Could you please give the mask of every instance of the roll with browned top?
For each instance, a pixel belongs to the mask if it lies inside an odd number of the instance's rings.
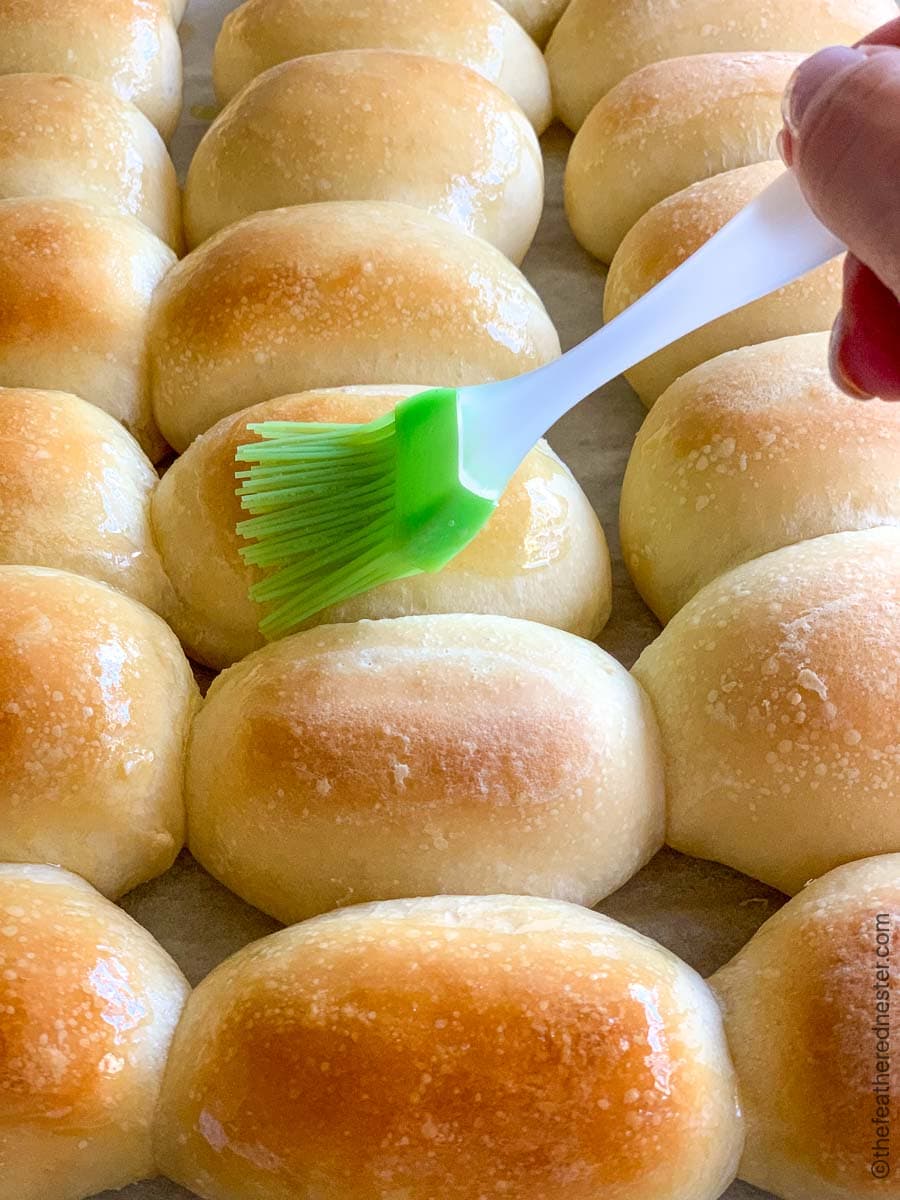
[[[194,725],[186,776],[190,849],[206,868],[239,895],[286,923],[357,901],[456,892],[486,894],[500,890],[594,903],[624,882],[655,853],[662,841],[663,785],[656,730],[648,702],[623,667],[591,643],[545,626],[496,616],[440,615],[326,626],[298,634],[260,650],[217,678]]]
[[[0,861],[58,863],[80,874],[112,898],[169,869],[183,842],[183,766],[188,727],[198,699],[192,673],[175,636],[159,617],[128,597],[101,583],[64,572],[24,566],[0,566]]]
[[[493,613],[535,620],[593,639],[605,625],[611,608],[611,580],[608,550],[601,525],[574,477],[544,442],[530,453],[513,478],[487,526],[469,546],[441,570],[391,582],[320,612],[308,625],[441,612]],[[169,618],[191,657],[212,667],[223,668],[265,644],[258,626],[267,609],[250,598],[250,589],[263,573],[244,564],[239,551],[249,543],[237,534],[237,524],[247,516],[236,495],[235,454],[238,446],[258,440],[247,426],[265,420],[364,423],[378,418],[420,387],[345,388],[283,397],[227,417],[195,441],[166,473],[152,499],[153,532],[177,598]]]
[[[499,0],[503,7],[510,12],[540,46],[545,45],[557,23],[567,7],[569,0]]]
[[[366,0],[348,5],[345,0],[247,0],[227,15],[215,47],[213,71],[216,94],[223,104],[235,96],[251,79],[276,64],[299,57],[339,50],[384,49],[407,51],[463,63],[499,86],[517,101],[539,134],[548,126],[552,118],[549,76],[541,52],[515,19],[494,0],[400,0]]]
[[[542,899],[442,897],[358,907],[282,931],[237,953],[203,982],[190,1000],[174,1042],[165,1078],[156,1140],[160,1165],[167,1174],[210,1200],[288,1200],[319,1194],[333,1200],[533,1200],[716,1200],[733,1176],[742,1136],[733,1076],[715,1001],[699,976],[660,946],[607,918],[576,907]]]
[[[317,55],[280,64],[255,79],[227,107],[202,139],[190,166],[185,191],[185,217],[189,244],[194,246],[232,222],[259,210],[331,200],[392,200],[422,208],[495,245],[517,264],[525,257],[540,219],[543,202],[543,164],[537,136],[513,98],[463,64],[391,50],[360,50]]]
[[[900,1065],[894,1052],[896,1009],[900,988],[900,854],[890,854],[842,866],[814,882],[765,923],[749,944],[709,980],[720,1000],[747,1123],[747,1140],[739,1175],[766,1192],[790,1200],[893,1200],[900,1192],[895,1176],[898,1158],[891,1134],[900,1119]]]
[[[173,134],[181,109],[182,77],[181,49],[176,28],[185,4],[168,0],[5,0],[0,6],[0,74],[38,72],[75,74],[105,85],[123,100],[131,102],[149,118],[166,140]]]
[[[258,213],[220,232],[180,262],[155,293],[150,338],[154,414],[167,439],[179,451],[224,416],[261,401],[304,389],[425,379],[451,387],[509,377],[547,363],[559,355],[558,336],[535,290],[499,250],[432,215],[402,204],[383,202],[332,202]]]

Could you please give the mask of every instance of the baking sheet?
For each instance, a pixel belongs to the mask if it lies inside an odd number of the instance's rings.
[[[692,860],[666,850],[599,909],[657,939],[706,976],[723,964],[784,901],[778,893],[725,868]],[[612,617],[598,642],[629,668],[659,627],[634,590],[622,564],[617,532],[618,494],[632,441],[644,415],[643,407],[623,380],[607,386],[563,420],[549,437],[553,446],[574,471],[602,520],[614,560],[614,600]],[[277,923],[242,902],[208,876],[185,852],[169,873],[129,894],[121,905],[162,942],[194,985],[230,953],[279,927]],[[553,126],[543,139],[547,177],[547,199],[542,225],[524,267],[559,330],[564,350],[587,336],[600,325],[604,271],[576,243],[567,226],[562,205],[562,173],[571,137],[561,126]],[[210,77],[212,47],[223,17],[237,0],[191,0],[181,33],[185,57],[185,113],[171,147],[182,179],[193,150],[215,112]],[[152,1180],[118,1192],[103,1193],[103,1200],[182,1200],[191,1194],[164,1180]],[[727,1200],[762,1200],[764,1194],[739,1182],[726,1192]]]

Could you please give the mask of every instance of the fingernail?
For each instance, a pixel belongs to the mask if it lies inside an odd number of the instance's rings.
[[[792,135],[786,129],[782,129],[778,134],[776,140],[776,145],[779,153],[785,165],[789,168],[793,165],[794,152]]]
[[[782,113],[785,126],[795,140],[798,136],[803,117],[820,88],[836,75],[866,60],[867,56],[860,50],[842,46],[834,46],[822,50],[803,62],[794,73],[789,82],[782,101]]]
[[[873,397],[871,393],[860,388],[849,376],[842,359],[842,348],[844,343],[845,329],[845,317],[842,309],[835,322],[832,332],[829,347],[829,364],[832,377],[839,388],[854,399],[861,400],[871,400]]]

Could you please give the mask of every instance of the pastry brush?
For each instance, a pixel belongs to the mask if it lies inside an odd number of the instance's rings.
[[[237,525],[243,560],[267,572],[251,589],[251,597],[268,609],[259,627],[268,639],[283,636],[321,610],[394,579],[440,570],[483,529],[521,460],[556,421],[598,387],[692,331],[791,282],[840,253],[845,248],[812,214],[792,173],[786,172],[672,273],[596,333],[553,362],[513,379],[473,386],[427,391],[400,402],[391,413],[367,424],[260,423],[247,426],[260,439],[237,449],[239,496],[248,516]]]

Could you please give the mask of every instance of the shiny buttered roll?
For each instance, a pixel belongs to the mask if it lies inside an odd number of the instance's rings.
[[[551,900],[496,897],[445,897],[367,905],[317,918],[249,946],[221,965],[193,993],[173,1043],[163,1087],[156,1141],[163,1172],[209,1200],[288,1200],[315,1195],[341,1200],[401,1197],[405,1200],[599,1200],[715,1200],[733,1177],[743,1137],[734,1079],[715,999],[698,975],[659,945],[604,916]]]
[[[148,932],[77,876],[53,867],[0,863],[0,1200],[76,1200],[121,1187],[156,1174],[152,1144],[152,1123],[171,1040],[189,989],[176,964]]]
[[[274,643],[226,671],[214,682],[194,725],[186,774],[190,850],[230,890],[286,923],[358,901],[461,892],[539,894],[592,905],[623,883],[661,847],[663,831],[663,781],[658,738],[649,702],[623,667],[592,643],[541,625],[494,616],[439,615],[320,627]]]
[[[442,570],[391,582],[321,612],[309,625],[442,612],[493,613],[537,621],[594,639],[608,620],[611,606],[611,578],[607,544],[597,517],[573,476],[544,442],[529,454],[511,482],[485,530]],[[399,401],[422,388],[396,387],[348,388],[282,397],[225,418],[200,438],[168,469],[152,499],[153,532],[177,598],[169,620],[193,659],[220,669],[264,645],[258,626],[267,609],[250,599],[249,590],[263,575],[244,564],[239,551],[249,543],[237,535],[236,526],[246,516],[235,493],[236,449],[257,439],[247,425],[268,420],[363,424],[384,415]]]
[[[81,76],[109,87],[120,99],[131,102],[151,120],[165,139],[175,130],[181,107],[182,73],[181,53],[176,24],[185,5],[167,0],[8,0],[0,5],[0,74],[47,72]]]
[[[148,609],[106,585],[64,572],[30,567],[0,566],[0,861],[57,863],[78,873],[112,898],[168,869],[183,843],[183,762],[189,724],[197,701],[197,689],[188,663],[172,631]]]
[[[710,980],[723,1008],[727,1037],[737,1072],[748,1138],[740,1167],[741,1178],[785,1200],[897,1200],[900,1184],[894,1178],[897,1160],[890,1133],[900,1119],[900,1065],[892,1051],[893,1017],[900,994],[900,854],[889,854],[840,867],[809,886],[769,920],[743,950]]]
[[[159,481],[154,469],[133,438],[112,417],[75,396],[59,392],[0,388],[0,563],[59,568],[108,583],[164,615],[171,606],[171,588],[165,576],[150,524],[150,502]]]
[[[0,199],[30,196],[78,199],[136,218],[177,251],[181,244],[181,202],[174,167],[159,133],[141,112],[101,84],[73,75],[15,74],[0,76]]]
[[[656,205],[631,230],[615,256],[608,275],[604,297],[604,320],[611,320],[679,266],[783,172],[782,163],[771,162],[749,166],[702,181]],[[651,407],[666,389],[689,370],[728,351],[789,336],[830,330],[842,303],[842,265],[838,258],[790,285],[710,323],[633,367],[625,375],[645,405]]]
[[[557,23],[569,4],[569,0],[499,0],[503,7],[513,15],[539,45],[545,45]]]
[[[900,849],[900,739],[900,527],[832,534],[784,548],[740,566],[703,588],[675,617],[637,662],[633,672],[651,696],[661,728],[665,755],[669,844],[683,852],[724,863],[790,894],[836,865],[867,855]]]
[[[783,91],[803,55],[749,52],[742,54],[709,54],[673,59],[650,65],[627,77],[597,104],[573,141],[565,173],[565,206],[570,225],[581,245],[608,264],[629,231],[654,205],[700,179],[776,157],[775,138],[782,126],[781,105]]]
[[[834,386],[828,367],[828,333],[787,338],[731,352],[694,369],[671,386],[652,409],[637,436],[624,479],[620,510],[621,539],[626,566],[644,600],[665,623],[705,584],[735,566],[783,546],[830,533],[900,522],[900,406],[876,400],[862,405]]]
[[[520,25],[494,0],[382,0],[351,4],[343,0],[247,0],[226,17],[215,48],[213,70],[216,94],[223,104],[236,95],[246,83],[270,67],[294,58],[339,50],[388,49],[412,52],[463,63],[507,91],[519,104],[539,134],[553,119],[549,77],[542,54]],[[418,125],[418,143],[423,150],[429,149],[429,138]]]
[[[547,363],[559,355],[558,336],[535,290],[499,250],[428,213],[398,203],[349,201],[307,205],[255,214],[217,234],[174,267],[155,294],[150,338],[154,417],[171,445],[180,451],[224,416],[264,400],[302,390],[358,384],[392,383],[398,379],[433,380],[452,387],[511,377]]]
[[[831,44],[850,44],[898,15],[894,0],[677,0],[572,0],[554,31],[546,53],[552,81],[556,114],[573,130],[579,129],[597,102],[629,74],[652,63],[679,56],[738,51],[794,51],[809,54]]]
[[[326,200],[394,200],[426,210],[497,246],[516,263],[524,258],[537,228],[543,205],[543,164],[537,136],[514,99],[465,65],[391,50],[359,50],[309,56],[278,65],[257,78],[231,102],[205,135],[192,160],[185,189],[185,218],[189,244],[194,246],[225,226],[257,211]]]
[[[106,212],[80,201],[30,198],[0,201],[0,386],[58,390],[74,393],[120,420],[154,461],[163,455],[165,447],[151,415],[146,349],[150,303],[154,290],[176,259],[172,250],[134,218]]]

